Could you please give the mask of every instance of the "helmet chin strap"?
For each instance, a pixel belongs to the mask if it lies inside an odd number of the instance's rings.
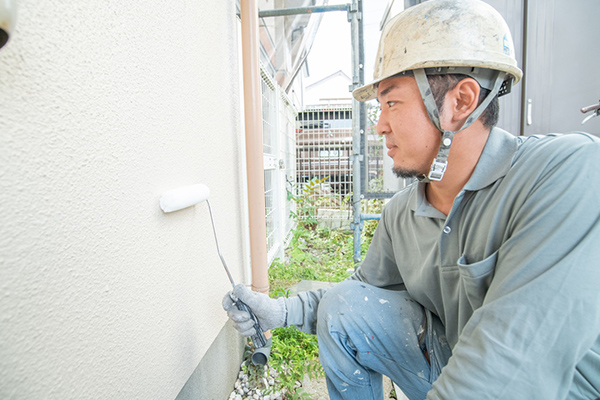
[[[418,177],[419,181],[424,182],[438,181],[442,180],[448,164],[447,160],[450,148],[455,134],[469,127],[484,111],[498,93],[506,76],[505,72],[498,71],[493,88],[484,100],[469,116],[461,128],[456,131],[443,130],[440,123],[440,115],[424,69],[415,69],[413,72],[429,117],[434,126],[442,133],[441,143],[437,155],[432,164],[428,176],[422,175]]]

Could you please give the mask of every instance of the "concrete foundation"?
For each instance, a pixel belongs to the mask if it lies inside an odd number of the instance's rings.
[[[194,371],[176,398],[176,400],[220,400],[227,399],[234,387],[243,357],[244,347],[244,340],[233,327],[230,322],[227,322]]]

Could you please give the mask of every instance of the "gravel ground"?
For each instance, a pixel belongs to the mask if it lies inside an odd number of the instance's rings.
[[[229,397],[230,400],[282,400],[282,393],[273,389],[279,375],[271,366],[265,366],[262,381],[264,389],[256,388],[256,385],[250,384],[248,380],[248,375],[240,368],[238,378],[234,384],[234,388]],[[247,361],[242,362],[242,368],[243,366]],[[302,385],[298,382],[298,387]]]
[[[241,368],[234,388],[229,397],[229,400],[283,400],[283,393],[272,389],[277,382],[278,374],[272,367],[266,366],[264,368],[263,389],[258,389],[249,384],[247,375]],[[298,381],[295,387],[302,387],[305,393],[309,395],[312,400],[328,400],[329,398],[324,377],[310,380],[306,378],[303,382]],[[389,378],[384,377],[384,400],[389,400],[393,385]]]

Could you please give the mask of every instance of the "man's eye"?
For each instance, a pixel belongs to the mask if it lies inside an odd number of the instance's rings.
[[[386,102],[386,103],[388,107],[393,107],[391,106],[395,105],[396,102],[394,101],[390,101]]]

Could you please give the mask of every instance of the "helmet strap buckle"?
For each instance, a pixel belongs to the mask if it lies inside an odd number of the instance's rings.
[[[427,177],[430,181],[441,181],[444,175],[448,162],[446,161],[440,161],[436,158],[433,162],[429,173]]]

